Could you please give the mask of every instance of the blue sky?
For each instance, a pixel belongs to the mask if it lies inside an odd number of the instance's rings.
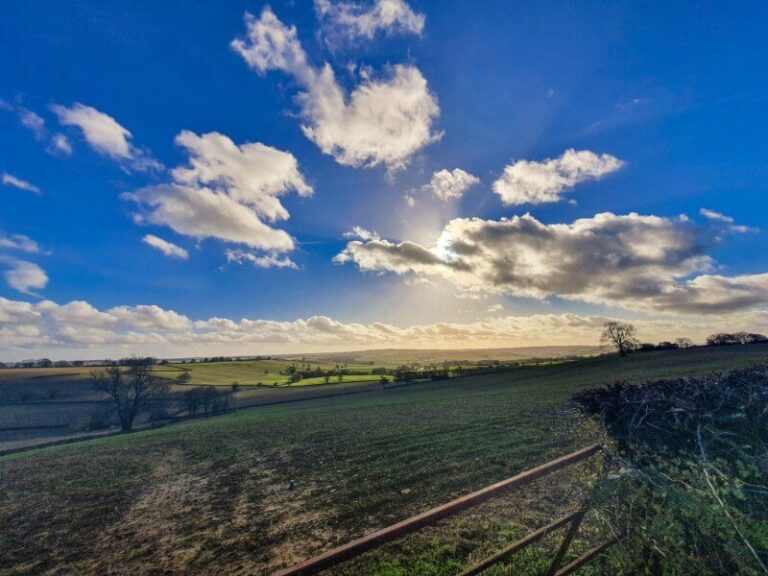
[[[3,175],[0,221],[0,353],[8,357],[153,353],[260,352],[415,345],[433,347],[593,342],[605,318],[633,318],[647,339],[702,335],[723,327],[758,330],[767,325],[768,273],[765,260],[768,42],[765,4],[705,5],[699,3],[499,2],[340,1],[194,3],[31,1],[0,6],[0,171]]]

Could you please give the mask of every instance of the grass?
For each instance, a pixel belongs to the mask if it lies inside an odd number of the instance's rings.
[[[328,370],[334,370],[338,367],[350,371],[367,373],[357,377],[356,381],[362,381],[375,366],[367,363],[352,363],[323,360],[291,358],[214,362],[199,362],[183,364],[176,363],[156,366],[155,370],[158,375],[175,380],[182,372],[189,372],[191,379],[189,385],[230,385],[234,382],[246,385],[284,383],[290,381],[286,370],[293,365],[299,368],[306,366]],[[14,368],[0,369],[0,388],[21,385],[37,388],[44,388],[85,385],[92,391],[90,381],[92,372],[101,369],[97,367],[53,367],[51,368]]]
[[[584,359],[570,363],[520,369],[513,372],[420,384],[376,393],[257,410],[155,430],[0,458],[0,574],[76,573],[81,574],[268,574],[276,569],[590,443],[599,435],[591,423],[551,418],[551,411],[562,407],[574,391],[619,379],[633,380],[701,374],[768,360],[768,345],[697,349]],[[540,525],[574,501],[571,492],[592,474],[589,468],[569,471],[508,498],[494,502],[372,552],[336,571],[341,574],[426,575],[455,574],[456,568],[497,549],[534,525]],[[546,542],[504,569],[526,573],[545,562],[553,543]]]
[[[294,366],[300,367],[307,364],[314,368],[318,367],[324,370],[334,370],[339,363],[334,362],[309,360],[305,362],[297,359],[272,359],[270,360],[244,360],[240,361],[186,364],[170,364],[157,367],[157,374],[171,378],[175,378],[184,371],[188,371],[191,377],[189,384],[194,385],[230,385],[234,382],[246,385],[264,384],[268,385],[277,384],[287,384],[290,376],[285,372],[289,367]],[[353,371],[370,372],[373,366],[358,364],[347,364],[343,368]],[[322,378],[315,382],[313,378],[313,383],[324,383]]]
[[[342,375],[342,383],[369,382],[377,382],[381,380],[382,375],[370,374],[362,374],[358,375]],[[292,384],[292,386],[302,386],[326,384],[326,380],[325,377],[314,377],[312,378],[306,378],[296,383]],[[330,384],[338,384],[339,382],[338,377],[331,376],[328,382]],[[385,376],[388,382],[392,379],[390,376]]]
[[[394,368],[403,365],[417,364],[422,366],[439,365],[447,362],[453,365],[460,364],[467,365],[487,361],[513,362],[535,358],[558,358],[572,356],[585,356],[598,354],[602,351],[599,347],[584,345],[578,346],[548,346],[451,350],[427,349],[390,349],[370,350],[336,353],[323,353],[306,355],[307,360],[343,363],[356,363]]]

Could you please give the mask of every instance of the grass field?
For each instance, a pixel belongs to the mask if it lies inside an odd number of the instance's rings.
[[[307,365],[312,368],[319,368],[323,370],[334,370],[340,363],[328,361],[321,361],[309,360],[305,362],[298,359],[273,359],[269,360],[246,360],[227,362],[199,363],[187,364],[173,364],[158,366],[156,370],[158,375],[175,378],[184,371],[189,371],[191,378],[189,385],[230,385],[234,382],[247,385],[263,384],[268,385],[289,383],[289,377],[285,370],[292,366],[301,367]],[[344,365],[343,368],[351,371],[370,372],[372,366],[352,363]],[[324,383],[324,378],[319,381],[311,383]]]
[[[460,364],[467,365],[491,361],[514,362],[536,358],[540,359],[559,358],[573,356],[591,356],[606,351],[599,347],[583,345],[581,346],[548,346],[503,348],[452,350],[426,349],[392,349],[368,350],[338,353],[311,354],[306,356],[307,360],[341,363],[355,363],[393,368],[402,365],[418,365],[422,366],[441,365],[445,362],[455,365]]]
[[[564,364],[519,369],[508,373],[421,384],[370,394],[255,410],[171,427],[0,458],[0,574],[264,574],[594,441],[598,432],[585,422],[551,417],[552,411],[563,407],[574,391],[607,382],[700,374],[768,361],[768,345],[705,348],[592,358]],[[521,494],[513,495],[369,553],[334,573],[387,575],[451,575],[470,560],[485,556],[527,529],[563,512],[580,482],[589,479],[589,470],[572,470]],[[487,574],[530,573],[543,566],[554,543],[547,541],[505,567]]]
[[[218,362],[201,362],[181,364],[176,363],[156,366],[154,371],[160,376],[175,380],[182,372],[189,372],[191,379],[189,385],[230,385],[234,382],[246,385],[264,384],[268,385],[288,383],[289,377],[286,371],[290,366],[317,368],[324,370],[334,370],[338,367],[348,371],[369,373],[374,366],[370,364],[338,362],[338,361],[291,358],[281,358],[266,360],[249,360]],[[92,389],[90,383],[91,373],[99,367],[65,367],[61,368],[12,368],[0,369],[0,393],[4,387],[22,385],[36,389],[59,387],[71,388],[85,385]],[[355,381],[363,381],[366,374],[356,376]],[[347,381],[352,381],[351,374]]]
[[[381,376],[373,374],[363,374],[359,375],[342,375],[342,383],[365,382],[377,382],[381,380]],[[306,378],[292,385],[300,385],[300,386],[325,384],[326,380],[325,377],[316,377],[312,378]],[[331,377],[328,384],[335,384],[339,382],[338,377]],[[385,376],[388,382],[392,379],[390,376]]]

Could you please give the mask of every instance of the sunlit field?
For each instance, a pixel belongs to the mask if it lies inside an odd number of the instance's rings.
[[[768,360],[767,345],[639,353],[623,358],[608,356],[549,366],[524,368],[508,373],[419,384],[363,395],[255,410],[166,428],[0,458],[0,524],[6,527],[0,543],[0,569],[10,574],[37,574],[55,571],[58,566],[78,574],[231,573],[264,574],[540,463],[602,438],[593,424],[559,414],[575,391],[603,383],[708,373]],[[569,487],[589,482],[593,469],[587,465],[387,546],[338,569],[342,574],[449,574],[577,502]],[[504,569],[532,575],[544,563],[553,543],[546,542]],[[605,567],[631,551],[618,548],[594,567]],[[599,535],[588,532],[574,554]]]

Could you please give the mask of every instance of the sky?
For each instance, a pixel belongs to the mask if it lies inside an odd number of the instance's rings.
[[[768,331],[767,193],[768,7],[763,3],[504,1],[307,0],[282,3],[31,0],[0,5],[0,359],[113,357],[132,354],[167,356],[268,353],[402,347],[453,348],[597,343],[603,323],[612,318],[633,322],[642,340],[703,337],[715,331]]]

